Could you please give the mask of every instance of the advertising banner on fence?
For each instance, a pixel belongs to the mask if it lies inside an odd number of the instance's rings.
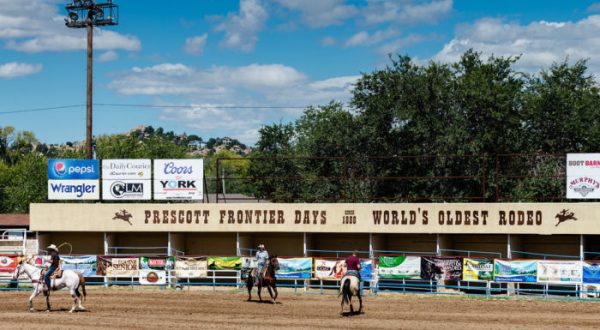
[[[342,260],[320,259],[314,259],[315,278],[323,279],[328,280],[340,279],[345,272],[344,261]]]
[[[48,200],[95,200],[99,199],[99,165],[98,160],[84,160],[62,159],[48,159]]]
[[[160,160],[158,159],[154,161],[154,199],[159,200],[203,200],[203,159],[176,159]]]
[[[208,257],[207,261],[208,265],[208,269],[213,270],[240,270],[242,265],[241,257]]]
[[[582,263],[579,261],[551,261],[539,260],[537,263],[537,282],[546,283],[576,284],[582,283]]]
[[[0,275],[2,276],[13,275],[16,269],[17,263],[17,257],[15,256],[0,256]]]
[[[379,277],[385,279],[421,279],[421,258],[412,256],[379,256],[378,273]]]
[[[139,272],[139,283],[142,285],[166,285],[166,271],[162,270],[146,269],[140,269]]]
[[[537,261],[518,260],[514,261],[506,260],[500,260],[496,259],[494,262],[494,280],[497,282],[536,282],[537,278]]]
[[[207,261],[200,258],[178,258],[175,262],[175,276],[179,278],[200,278],[207,277]]]
[[[493,260],[489,259],[483,259],[463,258],[463,280],[468,281],[478,281],[482,280],[489,281],[493,280],[494,265]]]
[[[307,279],[311,278],[312,268],[312,258],[278,258],[280,268],[275,275],[279,278],[298,279]]]
[[[174,261],[174,257],[159,258],[153,257],[140,257],[140,263],[139,268],[142,269],[168,270],[173,269]]]
[[[448,257],[421,257],[421,278],[425,279],[446,280],[462,280],[462,275],[463,263],[462,258]]]
[[[600,286],[600,263],[584,262],[583,263],[583,283],[586,284],[599,284]]]
[[[371,281],[373,278],[373,260],[369,259],[360,259],[361,267],[360,273],[362,281]]]
[[[568,153],[567,158],[566,173],[567,177],[566,183],[567,199],[596,199],[600,198],[600,154],[596,153],[597,154],[576,153],[578,154]]]
[[[101,276],[116,277],[137,277],[139,272],[139,258],[124,258],[102,257],[98,256],[97,259],[97,270],[96,274]]]
[[[84,276],[92,276],[96,275],[97,259],[95,255],[91,255],[87,256],[60,256],[63,263],[62,270],[73,270],[80,273]]]

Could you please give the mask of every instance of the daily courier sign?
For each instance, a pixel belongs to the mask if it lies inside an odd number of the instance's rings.
[[[554,203],[408,204],[109,204],[30,204],[30,229],[36,231],[160,232],[314,232],[347,233],[423,233],[536,234],[600,234],[600,203]]]
[[[102,196],[104,200],[151,200],[151,161],[148,159],[128,159],[110,160],[102,160]]]

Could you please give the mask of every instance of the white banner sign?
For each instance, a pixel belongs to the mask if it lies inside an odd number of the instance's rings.
[[[172,159],[170,160],[154,160],[154,199],[159,200],[203,200],[203,159]]]
[[[102,199],[107,200],[151,200],[151,180],[129,180],[125,179],[119,180],[104,179],[102,182]]]
[[[567,164],[566,168],[567,182],[567,198],[572,199],[596,199],[600,198],[600,154],[567,154]]]
[[[207,277],[207,260],[201,260],[193,258],[186,258],[186,259],[175,260],[175,273],[176,277],[181,278],[200,278]]]
[[[537,264],[537,282],[548,283],[557,283],[572,284],[581,283],[582,279],[582,263],[578,261],[544,261],[540,260]]]
[[[48,180],[48,200],[98,200],[100,195],[99,192],[99,180]]]
[[[139,283],[142,285],[166,285],[166,271],[160,270],[145,269],[143,270],[139,270]]]
[[[104,180],[108,179],[119,180],[125,179],[142,180],[151,180],[151,161],[148,159],[108,159],[102,161],[102,179]]]
[[[315,277],[321,279],[340,279],[345,272],[345,265],[343,260],[314,259],[315,266]]]

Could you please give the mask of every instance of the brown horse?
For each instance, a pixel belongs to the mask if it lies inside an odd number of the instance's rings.
[[[258,296],[260,301],[262,302],[261,291],[263,287],[267,287],[268,290],[271,297],[271,302],[275,305],[278,294],[276,283],[276,272],[279,268],[279,264],[276,256],[271,256],[268,261],[267,265],[263,269],[263,275],[257,286],[258,288]],[[256,276],[258,276],[257,268],[248,273],[247,281],[248,297],[248,301],[252,300],[251,299],[251,292],[254,285]]]

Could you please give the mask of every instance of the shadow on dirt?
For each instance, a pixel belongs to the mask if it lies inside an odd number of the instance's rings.
[[[250,303],[267,304],[274,304],[271,301],[265,300],[262,301],[258,300],[247,300],[244,302]],[[276,302],[275,304],[279,305],[283,304],[281,302]]]
[[[353,311],[355,312],[342,312],[340,315],[343,317],[350,317],[360,315],[365,313],[363,312]]]

